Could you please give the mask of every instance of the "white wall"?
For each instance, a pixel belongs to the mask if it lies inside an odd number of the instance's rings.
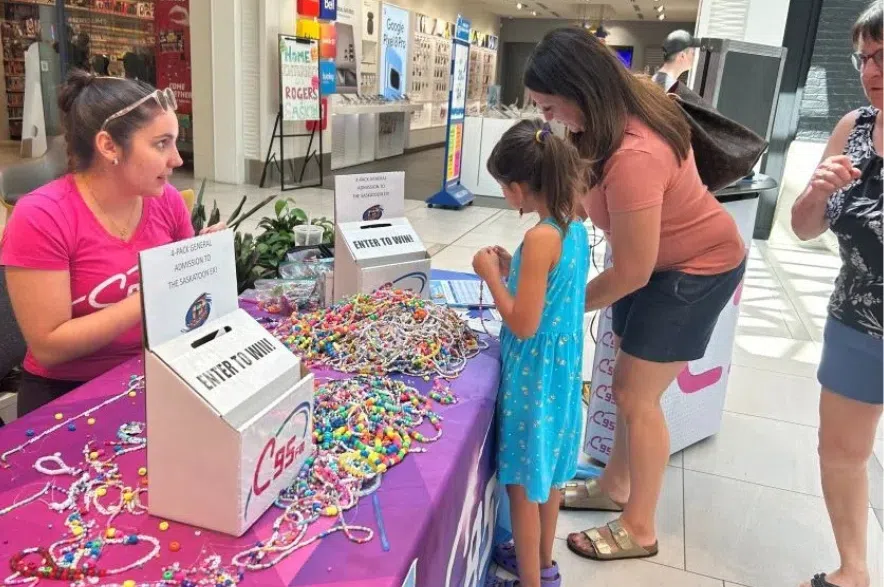
[[[211,27],[211,6],[209,2],[193,2],[190,7],[191,77],[193,110],[194,174],[196,178],[214,178],[214,133],[212,81],[213,73]]]

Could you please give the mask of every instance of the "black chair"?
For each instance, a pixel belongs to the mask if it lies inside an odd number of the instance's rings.
[[[25,341],[15,318],[7,291],[4,267],[0,267],[0,383],[12,375],[15,369],[19,367],[24,359],[26,348]],[[0,396],[5,392],[0,388]]]

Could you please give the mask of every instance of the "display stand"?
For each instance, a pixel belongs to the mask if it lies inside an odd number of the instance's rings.
[[[703,359],[690,362],[662,396],[661,405],[669,428],[671,453],[676,453],[691,445],[717,433],[720,429],[736,332],[742,289],[742,283],[720,315]],[[610,307],[600,311],[591,379],[591,393],[587,415],[583,451],[590,457],[603,463],[607,463],[613,444],[617,408],[614,402],[612,386],[615,356]],[[754,188],[749,181],[745,186],[736,185],[720,191],[715,195],[735,221],[747,249],[751,241],[757,213],[760,188]],[[608,247],[605,257],[605,268],[610,267],[612,262],[611,251]],[[758,178],[761,185],[768,186],[769,178]]]
[[[272,135],[263,167],[259,186],[263,188],[266,182],[268,166],[274,165],[280,177],[280,191],[288,191],[312,187],[321,187],[324,181],[323,148],[323,124],[326,114],[323,104],[321,91],[318,87],[311,90],[310,86],[298,85],[298,76],[286,73],[285,55],[292,43],[310,46],[311,50],[316,49],[314,55],[318,55],[317,40],[280,34],[279,39],[280,53],[279,70],[280,92],[280,105],[275,121]],[[285,162],[285,139],[308,138],[309,140],[300,170],[295,181],[295,161]],[[285,123],[290,121],[305,122],[315,122],[309,132],[299,133],[285,133]],[[317,183],[304,184],[303,179],[308,164],[315,159],[318,166],[319,175]],[[307,98],[311,103],[315,100],[318,114],[316,118],[302,116],[307,110],[300,102],[304,102],[303,92],[309,92]],[[317,80],[321,77],[318,57],[314,62]],[[286,167],[290,168],[292,179],[291,184],[287,186],[286,177]],[[279,158],[273,151],[274,142],[279,139]],[[318,132],[318,151],[312,148]],[[301,64],[296,61],[291,66],[300,68]]]
[[[270,508],[281,490],[289,486],[312,451],[313,401],[313,377],[295,356],[252,317],[238,307],[233,231],[227,230],[143,251],[139,257],[145,341],[145,378],[147,405],[147,458],[151,484],[149,514],[240,537]]]
[[[456,25],[451,72],[452,80],[449,96],[448,122],[445,152],[445,165],[441,190],[426,200],[429,207],[439,207],[459,210],[473,203],[475,195],[461,183],[461,166],[463,151],[464,123],[467,94],[469,55],[470,49],[470,21],[459,16]]]

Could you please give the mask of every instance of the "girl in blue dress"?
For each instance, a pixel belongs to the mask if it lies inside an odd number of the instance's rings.
[[[584,300],[590,257],[587,231],[576,212],[576,199],[586,175],[574,146],[555,136],[541,121],[523,120],[507,131],[492,152],[487,165],[490,174],[500,183],[507,201],[521,212],[537,212],[542,220],[528,232],[512,257],[500,247],[484,248],[474,256],[473,267],[485,283],[505,323],[501,333],[502,372],[497,405],[498,447],[498,477],[508,491],[514,541],[495,550],[495,563],[519,577],[516,582],[490,577],[490,585],[513,587],[553,587],[561,585],[561,578],[552,556],[561,486],[575,475],[580,439]]]

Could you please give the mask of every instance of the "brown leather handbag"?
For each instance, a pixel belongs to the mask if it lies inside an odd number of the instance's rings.
[[[709,190],[714,191],[725,187],[747,176],[752,170],[768,146],[768,142],[748,128],[724,116],[705,102],[702,98],[679,81],[670,90],[668,95],[675,101],[685,116],[691,128],[691,142],[697,167],[702,180]]]

